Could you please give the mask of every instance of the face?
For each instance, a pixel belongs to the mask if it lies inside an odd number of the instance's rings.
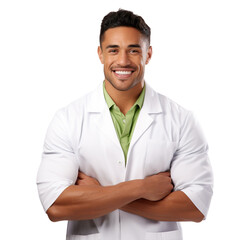
[[[104,70],[105,80],[111,83],[114,88],[120,91],[125,91],[143,84],[144,78],[145,65],[148,64],[152,54],[152,48],[148,46],[148,42],[146,38],[136,29],[131,27],[115,27],[107,30],[104,34],[102,43],[100,48],[98,46],[98,52],[101,63],[104,64]]]

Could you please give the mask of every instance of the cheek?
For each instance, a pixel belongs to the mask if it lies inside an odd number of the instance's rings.
[[[139,67],[139,71],[142,72],[144,71],[144,65],[145,67],[144,61],[145,60],[141,59],[138,65]]]
[[[139,66],[139,68],[143,68],[144,64],[146,60],[142,55],[140,56],[139,57],[135,59],[135,64]]]
[[[104,63],[104,68],[107,69],[108,69],[113,65],[114,59],[106,57],[105,59],[104,57],[104,62],[103,65]]]

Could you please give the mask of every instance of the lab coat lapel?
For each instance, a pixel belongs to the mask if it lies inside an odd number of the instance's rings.
[[[146,112],[141,110],[139,115],[138,118],[134,131],[131,141],[129,149],[130,151],[131,147],[132,146],[133,146],[145,131],[149,128],[153,121],[153,120]]]
[[[152,114],[159,114],[162,112],[162,108],[159,102],[158,96],[156,92],[147,84],[145,82],[146,86],[146,91],[144,101],[144,103],[140,112],[135,128],[132,139],[130,145],[129,150],[131,150],[131,148],[143,134],[151,125],[153,122]]]
[[[101,83],[97,90],[92,94],[88,97],[87,104],[87,108],[89,113],[94,115],[95,119],[95,123],[96,123],[98,127],[97,129],[108,138],[121,148],[114,126],[108,107],[104,98],[103,91],[103,87]],[[137,121],[128,152],[130,152],[132,147],[143,134],[151,125],[153,122],[152,114],[158,114],[162,112],[162,108],[158,98],[158,94],[147,84],[145,82],[146,86],[146,90],[145,95],[144,102]]]
[[[101,131],[101,134],[104,134],[108,139],[121,148],[113,123],[110,112],[106,103],[103,93],[103,86],[101,83],[100,85],[93,93],[89,95],[87,102],[87,111],[95,118],[94,121],[97,126],[97,130]]]
[[[98,120],[97,121],[98,129],[112,141],[117,145],[120,147],[120,142],[119,142],[111,116],[110,112],[106,103],[106,105],[103,110],[100,114],[100,116]]]

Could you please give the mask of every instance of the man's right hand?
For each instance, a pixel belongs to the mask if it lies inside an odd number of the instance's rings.
[[[151,201],[158,201],[170,194],[173,189],[173,186],[170,175],[170,172],[163,172],[147,177],[143,180],[143,197],[141,197]]]

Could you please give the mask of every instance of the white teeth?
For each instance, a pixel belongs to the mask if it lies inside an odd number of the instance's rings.
[[[116,74],[124,75],[131,74],[131,71],[115,71]]]

